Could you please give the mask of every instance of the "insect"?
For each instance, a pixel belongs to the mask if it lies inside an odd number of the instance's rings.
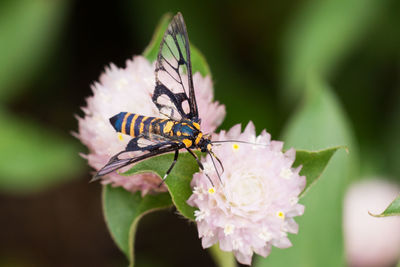
[[[202,171],[204,168],[198,157],[192,150],[200,150],[210,155],[219,178],[220,176],[213,158],[223,167],[221,162],[212,150],[213,144],[218,142],[212,142],[210,134],[202,134],[199,115],[194,91],[191,65],[189,41],[183,17],[179,12],[171,21],[162,39],[155,67],[155,78],[156,82],[152,98],[160,113],[168,118],[149,117],[127,112],[121,112],[109,119],[111,124],[117,132],[132,136],[124,151],[113,156],[103,168],[99,170],[92,180],[96,180],[105,175],[130,164],[158,155],[171,152],[175,152],[173,161],[163,178],[165,180],[177,162],[180,150],[185,149],[192,155]],[[121,158],[122,153],[141,151],[141,155],[128,158]],[[181,92],[175,93],[167,87],[168,80],[175,83]],[[144,146],[143,141],[153,142]],[[210,177],[206,174],[212,185]]]

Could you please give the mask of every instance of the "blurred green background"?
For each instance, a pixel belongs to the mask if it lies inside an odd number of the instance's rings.
[[[100,185],[87,183],[92,171],[78,154],[88,152],[70,133],[78,129],[75,114],[82,115],[80,108],[91,93],[90,86],[111,62],[122,68],[128,58],[143,53],[161,16],[167,12],[182,12],[185,18],[190,39],[204,54],[212,71],[216,100],[226,105],[227,117],[221,128],[227,129],[237,123],[254,122],[258,131],[265,128],[272,134],[273,139],[282,139],[295,148],[319,149],[338,144],[349,146],[350,154],[343,153],[335,158],[318,186],[304,200],[306,214],[298,220],[301,234],[291,238],[296,246],[286,251],[273,251],[268,260],[255,260],[258,266],[333,266],[345,265],[341,225],[341,208],[344,191],[351,180],[377,175],[400,180],[400,2],[395,0],[313,0],[232,2],[228,1],[117,1],[113,2],[58,0],[2,0],[0,4],[0,139],[0,266],[124,266],[126,261],[111,240],[102,219]],[[136,245],[137,266],[212,266],[213,262],[200,245],[195,227],[167,210],[146,216],[139,226]]]

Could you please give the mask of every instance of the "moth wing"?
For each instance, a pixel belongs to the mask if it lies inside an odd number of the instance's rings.
[[[182,16],[179,12],[171,21],[163,37],[160,47],[156,63],[155,73],[156,79],[156,84],[153,96],[153,101],[161,113],[175,120],[187,119],[199,122],[198,110],[194,92],[192,70],[190,55],[190,46],[185,23]]]
[[[163,144],[163,146],[157,149],[150,150],[138,156],[125,158],[120,158],[119,156],[126,153],[131,151],[123,151],[119,153],[112,157],[106,165],[98,171],[91,181],[94,181],[99,179],[103,176],[117,170],[129,165],[157,155],[159,155],[177,150],[178,149],[182,148],[182,145],[174,143],[170,143],[168,144]]]

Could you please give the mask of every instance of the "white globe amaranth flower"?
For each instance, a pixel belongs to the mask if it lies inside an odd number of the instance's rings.
[[[155,85],[154,65],[142,56],[136,56],[131,60],[127,60],[125,68],[118,68],[112,63],[100,77],[99,82],[95,82],[92,87],[93,95],[87,98],[87,106],[82,108],[84,112],[84,118],[78,117],[79,127],[79,133],[75,135],[89,148],[89,154],[83,155],[88,161],[90,166],[97,170],[104,166],[112,156],[124,149],[131,137],[117,133],[109,122],[109,118],[123,111],[140,114],[146,116],[163,117],[152,101],[152,96]],[[217,102],[213,102],[213,88],[210,76],[204,77],[199,73],[194,73],[193,79],[199,115],[202,120],[202,132],[211,133],[221,124],[225,114],[225,107]],[[110,184],[114,186],[121,186],[130,191],[135,192],[139,190],[144,194],[149,192],[166,191],[166,186],[159,187],[160,178],[154,174],[150,173],[127,176],[119,175],[117,171],[103,177],[102,184]],[[167,84],[174,84],[171,82],[166,81]],[[170,88],[173,92],[176,88]],[[138,155],[132,152],[132,156]]]
[[[344,214],[343,218],[344,236],[347,261],[349,266],[358,267],[385,267],[394,266],[400,259],[400,217],[396,216],[378,218],[371,216],[368,212],[375,214],[379,214],[384,211],[389,204],[397,197],[400,191],[399,184],[382,179],[383,178],[358,181],[352,185],[347,192],[344,203]]]
[[[195,214],[198,227],[199,236],[202,240],[203,247],[207,248],[218,242],[221,249],[225,251],[233,251],[236,258],[240,263],[250,265],[253,253],[259,254],[265,257],[269,254],[271,246],[286,248],[292,246],[286,233],[298,233],[298,226],[293,217],[303,214],[304,208],[298,201],[299,194],[303,191],[306,183],[305,177],[299,175],[300,168],[291,168],[296,156],[294,148],[282,153],[283,142],[270,141],[270,135],[264,130],[257,138],[254,125],[250,122],[242,134],[240,125],[236,125],[227,132],[223,131],[213,135],[213,141],[232,140],[239,140],[263,145],[259,145],[239,143],[225,143],[221,145],[214,145],[213,150],[222,162],[225,170],[221,175],[222,184],[219,180],[210,158],[202,159],[206,171],[213,181],[214,188],[204,173],[196,173],[192,181],[193,194],[187,202],[198,209]]]

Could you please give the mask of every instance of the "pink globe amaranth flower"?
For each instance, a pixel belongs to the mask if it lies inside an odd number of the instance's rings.
[[[351,186],[346,195],[344,203],[344,214],[343,219],[345,246],[349,266],[358,267],[386,267],[393,266],[400,260],[400,216],[378,218],[371,216],[368,212],[375,214],[379,214],[384,211],[389,204],[397,197],[400,191],[400,187],[398,184],[381,179],[370,179],[355,183]]]
[[[75,135],[89,148],[89,154],[83,155],[88,161],[90,166],[97,170],[104,166],[112,156],[124,149],[131,137],[116,133],[108,119],[122,111],[140,114],[146,116],[163,117],[152,101],[152,96],[155,85],[154,65],[142,56],[137,56],[126,62],[126,68],[119,68],[111,64],[100,77],[100,81],[92,85],[93,96],[87,98],[87,106],[82,108],[86,116],[77,118],[79,123],[79,133]],[[195,73],[193,79],[199,115],[202,120],[202,131],[207,132],[213,132],[221,123],[225,115],[225,107],[213,101],[213,89],[210,76],[202,77],[199,73]],[[119,175],[117,171],[103,177],[102,184],[110,184],[123,187],[127,190],[133,192],[140,190],[144,194],[149,192],[166,191],[166,186],[158,187],[160,179],[157,175],[150,173],[127,176]],[[171,85],[171,90],[177,90],[171,81],[165,81]],[[137,155],[132,152],[132,156]]]
[[[298,197],[305,187],[306,181],[304,176],[299,176],[300,167],[295,169],[291,167],[295,159],[295,150],[291,149],[284,153],[282,152],[283,142],[270,141],[270,135],[264,130],[260,135],[256,137],[254,125],[250,122],[242,134],[240,125],[236,125],[227,132],[223,131],[213,135],[213,141],[221,140],[239,140],[263,145],[236,143],[225,143],[221,145],[214,145],[213,150],[223,163],[224,172],[221,176],[222,184],[219,180],[210,158],[202,159],[206,172],[211,178],[215,187],[211,185],[204,173],[196,173],[192,181],[193,193],[187,202],[198,209],[195,213],[199,233],[204,249],[218,242],[221,249],[225,251],[233,251],[236,258],[240,263],[250,265],[253,252],[266,257],[269,253],[272,245],[281,248],[286,248],[292,246],[286,233],[298,233],[298,226],[293,217],[304,214],[304,207],[298,203]]]

